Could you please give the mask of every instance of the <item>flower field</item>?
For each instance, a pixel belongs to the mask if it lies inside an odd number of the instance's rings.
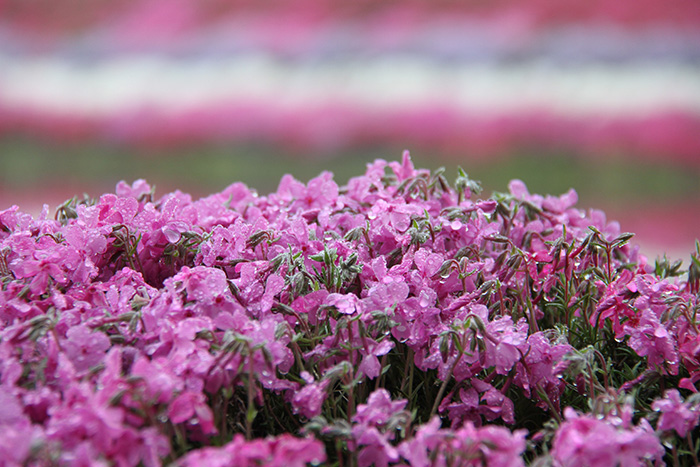
[[[489,192],[502,189],[512,177],[522,179],[537,193],[557,193],[576,187],[583,207],[599,207],[636,234],[636,240],[649,256],[687,257],[700,226],[700,52],[700,9],[696,0],[635,0],[555,1],[545,0],[353,2],[307,0],[254,2],[246,0],[120,0],[106,2],[71,0],[7,0],[0,3],[0,207],[16,204],[36,216],[45,202],[53,206],[78,192],[95,196],[111,189],[120,180],[146,179],[163,193],[178,188],[198,196],[221,190],[235,179],[268,193],[285,172],[305,181],[328,168],[340,185],[375,158],[410,149],[420,167],[466,166]]]
[[[504,192],[482,198],[480,185],[460,169],[457,174],[415,168],[407,152],[400,163],[377,160],[340,188],[329,171],[305,183],[284,175],[276,191],[264,196],[240,182],[198,200],[180,190],[158,197],[147,182],[119,183],[114,194],[65,202],[49,217],[48,207],[36,218],[13,207],[0,212],[0,457],[6,465],[348,466],[567,465],[697,465],[700,446],[700,338],[699,334],[700,244],[688,268],[662,259],[650,264],[629,235],[600,211],[578,209],[574,190],[557,197],[531,194],[523,182],[514,179]]]
[[[604,162],[609,155],[622,153],[634,159],[669,161],[698,168],[700,143],[700,9],[696,0],[674,0],[672,7],[662,0],[599,0],[582,3],[541,0],[368,2],[184,0],[125,0],[105,2],[66,0],[9,0],[0,5],[0,136],[22,134],[61,142],[95,140],[136,146],[193,144],[212,141],[269,143],[329,154],[341,149],[388,143],[486,160],[522,147],[563,148]]]
[[[700,466],[700,244],[696,240],[700,223],[700,7],[697,0],[541,0],[263,1],[237,0],[5,0],[0,9],[0,466],[477,466]],[[408,148],[400,161],[384,161]]]

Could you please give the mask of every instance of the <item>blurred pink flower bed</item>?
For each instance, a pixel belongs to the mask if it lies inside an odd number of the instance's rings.
[[[176,144],[211,141],[262,142],[328,150],[387,142],[484,157],[522,146],[569,148],[591,157],[604,157],[611,152],[694,165],[700,160],[700,9],[694,0],[663,1],[529,2],[393,2],[388,4],[327,2],[208,2],[155,0],[101,3],[6,2],[0,30],[0,134],[40,136],[61,141],[94,138],[128,144]]]

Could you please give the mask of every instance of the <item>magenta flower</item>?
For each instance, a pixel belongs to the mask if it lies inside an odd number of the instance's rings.
[[[313,381],[313,377],[307,372],[303,372],[302,376],[306,381],[307,384],[294,394],[292,401],[292,405],[296,413],[300,413],[308,419],[320,415],[322,405],[325,401],[327,397],[326,389],[330,381],[326,380],[317,383]]]
[[[541,331],[528,336],[527,343],[527,349],[520,365],[514,381],[523,388],[526,395],[531,396],[538,388],[546,391],[551,399],[555,401],[559,399],[560,394],[564,389],[565,384],[562,378],[562,372],[568,366],[563,358],[574,349],[566,342],[551,342]],[[541,401],[540,405],[544,407],[545,403]]]
[[[412,467],[429,467],[431,464],[431,453],[438,450],[447,437],[447,430],[440,430],[441,423],[439,417],[435,416],[427,423],[420,426],[417,430],[413,437],[401,443],[398,448],[400,455],[409,462]]]
[[[522,326],[514,326],[510,317],[505,317],[489,322],[486,327],[489,338],[485,340],[486,345],[485,366],[494,366],[498,374],[507,374],[515,365],[520,359],[523,354],[519,347],[523,347],[527,339],[527,334]]]
[[[381,365],[379,361],[378,356],[386,355],[394,346],[394,342],[389,339],[385,339],[379,342],[378,343],[371,339],[365,339],[364,342],[365,346],[364,355],[357,370],[371,379],[377,378],[381,372]]]
[[[329,172],[325,172],[311,180],[306,186],[289,175],[285,175],[282,179],[278,188],[277,193],[283,201],[290,202],[292,209],[306,211],[316,208],[331,207],[338,200],[338,186],[333,180],[333,175]]]
[[[177,465],[183,467],[196,467],[204,465],[216,467],[251,467],[261,465],[273,467],[303,467],[309,464],[317,465],[326,460],[322,444],[317,440],[310,438],[296,438],[289,435],[246,441],[243,436],[239,434],[234,437],[232,441],[220,448],[205,448],[189,453],[178,461]]]
[[[386,423],[392,415],[406,407],[407,401],[405,400],[392,401],[389,393],[384,389],[380,389],[371,393],[366,404],[362,404],[358,406],[357,411],[352,420],[356,423],[371,426],[380,425]]]
[[[10,232],[16,232],[27,231],[31,225],[33,220],[31,215],[21,211],[19,207],[15,205],[7,209],[0,212],[0,239],[10,236]]]
[[[215,301],[219,297],[228,292],[228,283],[225,273],[219,269],[198,266],[191,269],[185,265],[177,275],[172,278],[173,281],[183,283],[181,288],[176,287],[176,290],[185,290],[187,295],[187,300],[203,304],[209,304]]]
[[[216,432],[213,422],[213,415],[210,408],[206,403],[204,396],[201,392],[185,391],[179,395],[169,404],[168,415],[171,421],[177,424],[187,422],[192,425],[198,425],[205,434],[211,434]]]
[[[93,331],[83,324],[69,328],[66,335],[67,339],[63,343],[63,349],[75,368],[77,372],[84,372],[101,362],[111,345],[109,338],[99,331]]]
[[[118,196],[126,198],[134,198],[138,199],[144,196],[149,194],[152,190],[151,186],[143,179],[139,179],[134,181],[130,187],[126,182],[122,181],[117,183],[115,191]]]
[[[403,233],[407,231],[410,225],[411,216],[423,214],[421,210],[418,206],[404,202],[400,198],[392,202],[388,202],[382,199],[378,200],[367,215],[369,219],[379,226],[389,226],[395,231],[399,233]]]
[[[148,403],[167,403],[171,401],[175,392],[180,391],[184,388],[184,383],[179,377],[175,375],[168,359],[164,357],[156,358],[152,360],[144,357],[138,357],[131,368],[131,374],[135,377],[140,377],[144,385],[147,389],[146,395]]]
[[[268,463],[272,467],[305,467],[307,464],[318,465],[326,460],[326,455],[322,443],[317,440],[309,438],[297,438],[290,435],[281,435],[276,438],[269,441],[272,457]]]
[[[331,293],[326,298],[324,306],[330,307],[334,307],[339,313],[347,315],[352,315],[362,309],[362,302],[355,294],[345,294]]]
[[[11,263],[10,267],[15,276],[20,279],[24,278],[30,280],[29,287],[32,293],[38,296],[48,292],[50,283],[66,284],[67,280],[64,271],[56,262],[59,256],[56,253],[48,257],[40,259],[19,259]]]
[[[23,412],[22,407],[15,396],[4,387],[0,385],[0,425],[18,425],[25,424],[27,420]]]
[[[361,466],[377,465],[386,466],[399,460],[399,450],[392,444],[396,434],[394,430],[399,426],[394,427],[390,421],[394,420],[400,424],[401,419],[407,419],[408,414],[402,411],[408,402],[404,400],[392,401],[389,393],[382,388],[371,393],[366,404],[362,404],[357,407],[357,411],[353,419],[352,435],[355,442],[361,447],[358,457],[358,461]]]
[[[390,442],[390,433],[381,433],[376,427],[362,427],[356,426],[353,430],[353,434],[356,442],[361,448],[358,457],[358,465],[361,467],[368,467],[373,465],[377,467],[386,467],[390,464],[399,460],[399,454],[397,449]]]
[[[663,399],[657,399],[652,404],[652,409],[661,413],[657,426],[657,430],[666,431],[675,430],[684,439],[688,432],[697,426],[700,418],[700,411],[697,405],[691,405],[684,401],[677,389],[673,389],[666,391]]]
[[[587,415],[580,415],[568,407],[565,411],[566,420],[557,432],[553,443],[552,456],[564,466],[587,466],[610,465],[633,466],[639,465],[644,459],[656,459],[663,453],[663,449],[658,439],[648,425],[644,425],[624,427],[616,427],[606,421]]]
[[[26,465],[30,457],[32,447],[41,444],[45,442],[44,436],[40,427],[26,423],[12,423],[4,424],[0,423],[0,428],[2,431],[2,436],[0,436],[0,455],[3,465],[10,466],[17,466]]]
[[[401,443],[399,450],[402,457],[409,461],[409,465],[416,467],[427,467],[435,464],[444,465],[448,462],[456,462],[460,465],[472,466],[483,465],[495,465],[513,467],[519,467],[524,465],[521,455],[525,450],[525,430],[520,430],[512,433],[506,428],[493,426],[481,427],[477,428],[470,422],[465,423],[461,428],[454,430],[440,429],[439,418],[433,418],[430,422],[420,427],[412,438]]]
[[[525,450],[526,445],[525,436],[525,430],[517,430],[513,432],[503,427],[495,426],[488,426],[477,428],[469,421],[465,426],[455,432],[454,438],[450,443],[453,450],[460,455],[464,456],[467,463],[470,458],[475,466],[478,458],[486,459],[486,465],[497,465],[507,467],[522,467],[524,463],[521,456]]]
[[[677,346],[677,341],[650,309],[645,308],[641,310],[641,316],[637,317],[637,322],[631,320],[624,327],[625,332],[630,335],[629,342],[629,346],[636,351],[638,355],[647,357],[648,366],[663,371],[668,371],[672,374],[677,374],[678,370],[679,358]]]

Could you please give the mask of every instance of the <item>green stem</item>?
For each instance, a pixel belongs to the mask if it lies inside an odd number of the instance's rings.
[[[689,445],[691,455],[692,455],[694,463],[694,465],[700,465],[700,461],[698,457],[697,451],[692,441],[691,432],[689,431],[686,436],[686,439]]]
[[[347,411],[347,419],[348,423],[352,423],[352,419],[354,415],[355,411],[355,403],[354,386],[353,382],[354,378],[354,370],[343,378],[345,379],[344,383],[346,384],[348,390]]]
[[[253,386],[253,356],[249,345],[248,348],[248,365],[247,398],[246,426],[246,439],[250,440],[252,436],[252,419],[251,415],[253,408],[254,401]]]
[[[539,397],[544,400],[549,408],[551,413],[555,418],[560,425],[562,421],[559,412],[549,397],[547,393],[543,390],[539,384],[536,386]]]
[[[384,376],[382,373],[382,371],[386,363],[387,358],[387,354],[383,354],[380,364],[380,374],[376,379],[374,391],[378,390],[380,386],[380,381],[384,380]]]
[[[441,400],[445,392],[447,386],[453,374],[453,372],[457,365],[460,361],[463,355],[463,352],[459,352],[453,363],[450,368],[439,390],[436,398],[432,407],[430,415],[430,420],[436,414]],[[464,345],[461,346],[464,347]]]

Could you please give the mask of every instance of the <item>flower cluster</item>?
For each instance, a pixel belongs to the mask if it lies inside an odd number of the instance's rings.
[[[50,219],[47,207],[36,220],[15,207],[0,212],[0,424],[0,456],[11,465],[36,464],[76,465],[90,458],[91,465],[300,465],[324,463],[346,465],[521,465],[535,461],[563,465],[635,465],[647,461],[697,462],[699,404],[695,394],[700,376],[700,336],[698,329],[700,250],[693,258],[685,279],[679,265],[659,260],[653,267],[602,212],[576,210],[573,190],[559,197],[532,195],[519,180],[489,199],[477,199],[481,187],[461,170],[454,185],[442,173],[414,169],[407,152],[401,162],[376,161],[341,189],[327,171],[305,184],[285,175],[276,192],[262,197],[239,182],[198,201],[178,191],[157,199],[147,182],[119,183],[115,194],[64,203]]]

